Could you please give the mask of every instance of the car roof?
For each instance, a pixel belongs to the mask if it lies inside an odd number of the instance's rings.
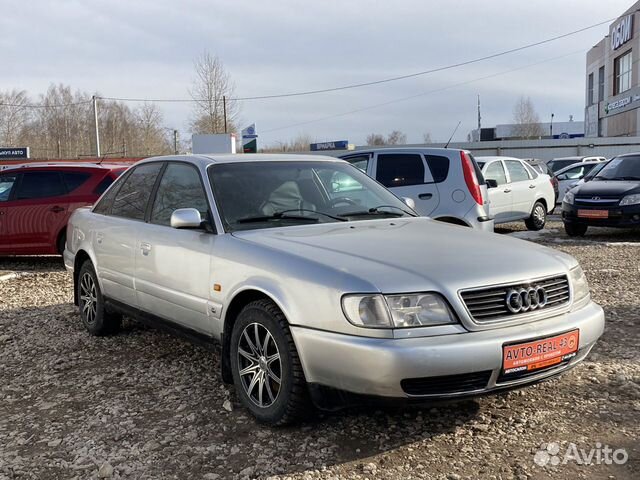
[[[558,175],[564,173],[564,172],[576,167],[580,166],[591,165],[599,165],[604,163],[606,163],[601,161],[589,160],[590,161],[577,162],[562,168],[556,172],[555,171],[555,175]]]
[[[640,157],[640,152],[631,152],[633,153],[628,153],[615,156],[618,158],[623,157]]]
[[[487,162],[497,160],[516,160],[521,161],[523,160],[515,157],[503,156],[476,156],[475,159],[480,162]]]
[[[281,154],[204,154],[176,155],[152,157],[143,160],[137,163],[144,163],[154,161],[184,161],[205,167],[211,164],[234,163],[266,162],[303,161],[322,161],[343,162],[345,161],[335,157],[320,155],[279,153]]]
[[[427,152],[433,154],[444,154],[448,152],[458,152],[463,151],[468,152],[468,150],[455,148],[422,147],[403,147],[387,146],[385,147],[377,147],[365,148],[349,151],[339,156],[342,157],[352,155],[392,151],[394,152],[423,153]]]
[[[62,162],[58,163],[54,162],[29,162],[31,163],[17,164],[13,164],[4,166],[3,171],[13,169],[47,168],[60,168],[65,169],[69,168],[92,169],[107,169],[111,170],[118,169],[127,169],[131,164],[117,163],[94,163],[72,162]]]
[[[569,156],[565,157],[560,157],[554,158],[550,161],[555,161],[559,160],[563,161],[574,160],[576,161],[576,163],[580,161],[584,158],[586,158],[583,156]]]

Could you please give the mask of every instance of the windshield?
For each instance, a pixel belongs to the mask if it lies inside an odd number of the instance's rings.
[[[593,180],[640,180],[640,156],[629,156],[627,157],[617,157],[608,162],[597,174]]]
[[[314,161],[249,162],[214,164],[209,169],[209,177],[219,211],[226,230],[230,231],[288,226],[305,224],[334,222],[415,215],[401,200],[357,168],[345,162]]]

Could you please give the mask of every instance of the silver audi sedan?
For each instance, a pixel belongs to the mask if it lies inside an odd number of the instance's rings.
[[[118,332],[123,314],[157,325],[206,345],[221,342],[222,378],[235,385],[238,398],[261,421],[280,425],[300,419],[313,404],[323,409],[373,402],[410,403],[480,394],[528,384],[562,373],[584,359],[604,330],[604,311],[591,300],[587,281],[577,261],[567,254],[513,238],[437,222],[418,216],[402,201],[354,166],[335,158],[295,155],[195,155],[150,158],[134,165],[111,186],[93,208],[77,209],[69,221],[64,262],[74,279],[76,303],[86,329],[95,336]]]

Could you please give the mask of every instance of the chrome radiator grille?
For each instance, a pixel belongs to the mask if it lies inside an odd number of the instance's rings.
[[[506,320],[521,315],[558,307],[568,304],[570,299],[570,289],[567,275],[559,275],[529,282],[517,283],[484,288],[465,290],[461,292],[461,297],[474,321],[481,323],[491,322],[500,319]]]

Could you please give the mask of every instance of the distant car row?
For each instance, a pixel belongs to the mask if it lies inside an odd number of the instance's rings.
[[[529,230],[543,229],[548,215],[563,201],[563,218],[569,235],[583,235],[589,225],[611,225],[632,226],[640,223],[639,213],[634,210],[640,202],[640,191],[636,191],[640,172],[633,170],[623,175],[616,172],[623,159],[639,158],[637,154],[621,156],[608,163],[604,157],[568,157],[555,159],[546,163],[533,159],[526,160],[510,157],[474,157],[469,151],[455,149],[418,148],[380,148],[349,153],[340,157],[363,171],[400,197],[420,214],[441,221],[491,232],[496,224],[523,220]],[[93,204],[107,188],[128,166],[120,164],[35,163],[5,168],[0,173],[0,255],[56,254],[64,251],[66,223],[76,208]],[[360,186],[353,184],[346,177],[331,179],[335,188],[357,205]],[[578,202],[582,209],[570,208],[577,192],[581,192]],[[622,194],[631,195],[621,205]],[[585,199],[582,192],[586,192],[594,198]],[[605,207],[615,206],[617,210],[609,212]],[[586,187],[591,180],[599,181]]]

